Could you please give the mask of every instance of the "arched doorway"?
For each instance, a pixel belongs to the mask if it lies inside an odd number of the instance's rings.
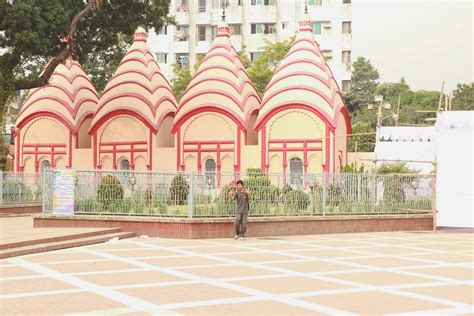
[[[130,164],[129,160],[125,159],[123,159],[120,161],[119,168],[121,170],[127,171],[130,170]]]
[[[290,185],[300,187],[303,185],[303,163],[301,159],[297,157],[295,157],[290,159]]]
[[[128,182],[129,176],[130,176],[129,172],[130,168],[130,164],[129,160],[125,159],[121,159],[119,163],[119,170],[124,171],[120,173],[120,180],[122,184],[122,185],[126,185]]]
[[[40,166],[39,170],[40,174],[43,174],[46,169],[50,169],[51,167],[50,161],[48,160],[43,160],[40,164]]]
[[[216,171],[216,162],[213,160],[215,159],[207,159],[205,162],[204,166],[205,168],[205,175],[206,185],[210,186],[214,186],[215,185]]]

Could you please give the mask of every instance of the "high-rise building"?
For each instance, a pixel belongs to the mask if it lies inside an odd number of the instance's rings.
[[[313,18],[312,25],[315,38],[342,91],[348,91],[350,86],[351,54],[351,0],[171,0],[170,9],[170,14],[175,15],[177,24],[163,28],[156,33],[150,32],[149,44],[151,49],[156,55],[160,68],[169,79],[172,73],[172,64],[178,63],[183,67],[188,67],[193,71],[197,59],[208,52],[212,41],[217,33],[217,25],[222,19],[223,8],[225,8],[225,18],[231,29],[232,33],[231,40],[234,47],[240,51],[244,45],[245,50],[251,60],[256,59],[261,53],[266,39],[273,42],[286,40],[294,36],[298,29],[298,22],[303,17],[305,2],[308,6],[308,13]]]

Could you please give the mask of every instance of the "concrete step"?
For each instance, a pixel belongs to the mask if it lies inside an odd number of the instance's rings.
[[[93,231],[87,232],[75,233],[68,231],[67,233],[59,231],[57,234],[50,237],[26,240],[14,242],[0,244],[0,250],[10,249],[41,244],[57,242],[77,239],[109,234],[122,232],[121,228],[99,228]]]
[[[113,233],[103,234],[79,238],[52,242],[48,242],[39,244],[29,245],[21,247],[12,248],[0,250],[0,259],[3,259],[18,256],[51,251],[94,244],[95,244],[104,242],[114,238],[122,239],[134,237],[136,233],[128,232],[115,232]]]

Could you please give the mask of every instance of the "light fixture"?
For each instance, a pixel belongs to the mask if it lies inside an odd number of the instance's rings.
[[[137,178],[136,180],[135,176],[131,175],[133,176],[130,176],[128,181],[130,186],[133,187],[137,184]]]

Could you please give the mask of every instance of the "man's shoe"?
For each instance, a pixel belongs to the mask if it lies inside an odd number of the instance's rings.
[[[237,240],[239,239],[239,236],[237,235],[235,235],[234,239]]]
[[[243,241],[245,239],[243,238],[245,237],[241,236],[237,239]]]

